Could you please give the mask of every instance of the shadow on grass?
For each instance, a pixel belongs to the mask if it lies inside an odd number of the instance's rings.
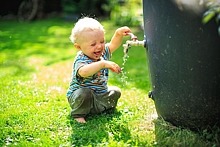
[[[27,22],[20,23],[15,21],[2,21],[0,25],[1,30],[0,33],[1,42],[0,47],[0,64],[10,61],[15,61],[15,67],[18,61],[23,60],[29,58],[33,56],[37,56],[45,59],[45,64],[48,65],[64,60],[68,60],[68,59],[72,58],[68,51],[63,51],[63,49],[70,48],[71,44],[68,38],[71,28],[71,24],[63,21],[59,19],[51,19],[47,20],[44,20],[32,22],[31,23]],[[10,62],[10,66],[13,64]]]
[[[155,128],[156,144],[159,146],[164,146],[162,145],[171,146],[196,146],[207,147],[212,146],[212,147],[216,146],[220,146],[220,128],[214,127],[212,129],[206,130],[195,131],[185,128],[177,127],[164,120],[160,117],[158,117],[155,121],[154,119]]]
[[[81,124],[77,122],[74,120],[69,116],[70,124],[72,128],[72,134],[70,137],[71,144],[74,146],[96,146],[101,145],[105,146],[110,144],[114,144],[115,140],[117,142],[124,142],[124,143],[128,142],[131,138],[131,136],[127,123],[123,122],[122,121],[120,117],[122,113],[116,110],[112,112],[106,112],[99,115],[95,115],[87,117],[87,123],[85,124]]]
[[[31,67],[24,62],[26,61],[20,61],[22,60],[17,61],[12,59],[13,60],[9,60],[1,64],[0,62],[0,70],[1,68],[0,74],[0,78],[3,78],[7,76],[21,76],[28,75],[30,73],[35,71],[33,67]]]

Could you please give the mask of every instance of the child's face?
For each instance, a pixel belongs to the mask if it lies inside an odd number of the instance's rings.
[[[104,32],[101,30],[95,30],[91,31],[88,31],[84,32],[80,35],[78,43],[75,43],[75,47],[79,49],[86,55],[93,60],[97,60],[101,57],[104,50],[105,44]]]

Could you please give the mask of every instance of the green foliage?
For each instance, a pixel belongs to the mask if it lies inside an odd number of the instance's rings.
[[[109,17],[110,15],[110,18],[115,24],[120,26],[124,25],[131,26],[140,26],[140,25],[142,21],[142,4],[140,0],[110,0],[112,1],[104,0],[92,0],[94,1],[88,0],[62,0],[62,6],[64,14],[78,17],[81,15],[96,17],[97,16],[105,16]]]
[[[218,23],[220,23],[220,3],[210,3],[212,4],[207,7],[209,7],[207,11],[204,13],[203,17],[202,22],[205,24],[209,22],[213,19],[215,19],[216,23],[220,24]],[[220,36],[220,27],[219,25],[218,31],[218,32]]]
[[[93,16],[104,16],[108,14],[109,13],[107,9],[108,3],[109,3],[108,0],[62,0],[62,7],[65,14],[70,15],[80,15],[82,14],[88,16],[86,15]]]
[[[146,55],[146,50],[142,47],[133,47],[128,51],[129,57],[124,67],[127,74],[127,84],[121,83],[121,76],[111,73],[109,81],[109,85],[118,85],[122,90],[122,95],[119,101],[116,111],[103,113],[102,115],[89,116],[86,124],[79,124],[69,117],[70,108],[65,96],[70,78],[73,58],[76,54],[76,50],[72,46],[68,38],[73,24],[69,22],[64,22],[58,19],[56,20],[43,20],[30,23],[25,22],[21,23],[9,21],[2,21],[0,24],[1,29],[0,34],[1,41],[0,48],[0,111],[0,146],[86,146],[91,147],[100,146],[116,147],[161,146],[219,146],[219,130],[216,129],[211,132],[205,130],[199,133],[188,130],[175,127],[157,118],[157,116],[153,101],[148,98],[147,94],[150,89],[150,84],[148,67]],[[105,21],[101,23],[105,26],[106,32],[106,39],[109,41],[116,28],[112,22]],[[112,60],[122,66],[123,50],[121,46],[113,55]],[[138,36],[139,40],[143,40],[143,31],[133,27],[133,33]]]
[[[115,22],[115,24],[120,26],[124,25],[131,26],[139,26],[141,21],[142,21],[142,4],[140,0],[113,0],[111,1],[112,9],[111,14],[110,16],[111,20]]]

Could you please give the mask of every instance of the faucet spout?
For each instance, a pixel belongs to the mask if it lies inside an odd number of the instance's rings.
[[[141,41],[136,40],[138,39],[135,39],[131,40],[127,40],[125,44],[123,44],[124,50],[124,54],[127,54],[128,53],[128,49],[132,46],[141,46],[145,47],[145,43],[146,41],[145,40]]]
[[[126,43],[127,44],[129,44],[131,46],[143,46],[144,48],[145,44],[145,40],[141,41],[136,40],[136,41],[131,40],[127,40]]]

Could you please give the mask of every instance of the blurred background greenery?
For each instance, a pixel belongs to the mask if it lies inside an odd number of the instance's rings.
[[[30,21],[38,19],[43,19],[54,16],[59,16],[67,20],[71,21],[76,20],[81,17],[84,16],[96,17],[109,19],[115,23],[115,25],[121,25],[136,26],[141,25],[142,17],[142,1],[138,0],[81,0],[2,0],[0,7],[0,19],[15,19],[25,21],[27,20]],[[23,15],[31,15],[29,17]]]

